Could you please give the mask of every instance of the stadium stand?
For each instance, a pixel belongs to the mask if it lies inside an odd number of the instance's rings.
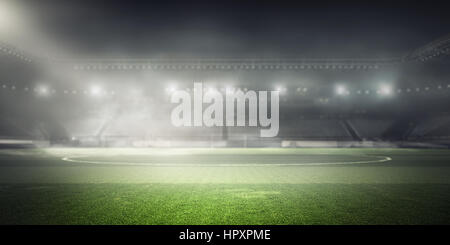
[[[357,119],[353,119],[349,120],[362,139],[369,140],[379,140],[381,139],[383,134],[392,124],[392,120],[370,119],[363,119],[359,118]]]

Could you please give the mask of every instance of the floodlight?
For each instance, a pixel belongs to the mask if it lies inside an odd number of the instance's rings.
[[[345,87],[340,85],[338,87],[337,85],[336,92],[338,95],[345,95],[349,93]]]
[[[392,89],[390,85],[383,84],[383,86],[382,84],[379,90],[381,95],[390,95],[392,93]]]
[[[40,96],[44,96],[48,95],[49,91],[49,90],[46,86],[42,85],[38,87],[37,87],[35,91],[36,91],[36,93]]]
[[[90,89],[90,94],[94,96],[100,96],[102,93],[102,89],[98,86],[92,86]]]

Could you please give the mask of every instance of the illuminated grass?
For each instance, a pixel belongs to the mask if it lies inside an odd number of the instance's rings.
[[[35,150],[23,150],[1,151],[0,156],[0,224],[6,224],[450,224],[450,152],[445,150],[363,149],[148,149],[52,149],[47,151]],[[297,160],[324,160],[326,154],[313,159],[315,154],[328,153],[328,157],[334,158],[338,153],[352,161],[348,155],[389,155],[394,159],[390,162],[335,166],[314,166],[222,167],[162,167],[109,165],[101,166],[63,162],[61,158],[66,155],[91,155],[112,161],[126,160],[126,154],[142,155],[142,161],[163,156],[178,161],[195,161],[199,154],[206,162],[229,161],[235,163],[251,160],[256,153],[270,157],[287,155],[287,162],[295,162],[295,155],[313,155]]]
[[[448,224],[450,217],[450,185],[428,184],[424,185],[410,184],[297,184],[252,185],[139,184],[66,184],[41,186],[29,185],[4,186],[0,192],[2,196],[1,203],[2,211],[0,215],[2,223],[18,224]]]

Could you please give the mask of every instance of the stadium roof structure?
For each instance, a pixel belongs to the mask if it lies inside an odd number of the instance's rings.
[[[390,65],[394,65],[409,62],[425,61],[442,56],[446,56],[450,54],[450,34],[449,34],[400,57],[380,58],[128,58],[76,59],[60,57],[53,57],[36,54],[20,49],[9,44],[0,42],[0,51],[7,54],[28,62],[38,62],[65,64],[71,66],[76,70],[297,70],[312,69],[363,70],[377,69],[383,66]]]

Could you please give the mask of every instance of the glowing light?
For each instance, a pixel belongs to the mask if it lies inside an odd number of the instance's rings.
[[[166,89],[166,92],[170,94],[176,91],[177,89],[176,85],[174,84],[169,85]]]
[[[37,90],[35,90],[37,94],[41,96],[45,96],[49,94],[49,88],[48,90],[47,86],[41,85],[40,86],[35,89]]]
[[[389,95],[392,93],[392,89],[391,86],[384,84],[380,87],[380,94],[385,95]]]
[[[102,90],[101,87],[97,86],[92,86],[90,89],[90,94],[93,96],[100,96],[102,94]]]
[[[336,92],[338,95],[348,95],[349,93],[349,92],[344,86],[340,85],[338,87],[337,85]]]
[[[18,8],[9,2],[1,1],[0,4],[0,30],[3,34],[7,33],[12,30],[13,30],[19,26],[22,17],[20,12]]]
[[[277,91],[281,93],[285,92],[287,89],[285,87],[281,86],[277,86],[275,89],[275,91]]]

